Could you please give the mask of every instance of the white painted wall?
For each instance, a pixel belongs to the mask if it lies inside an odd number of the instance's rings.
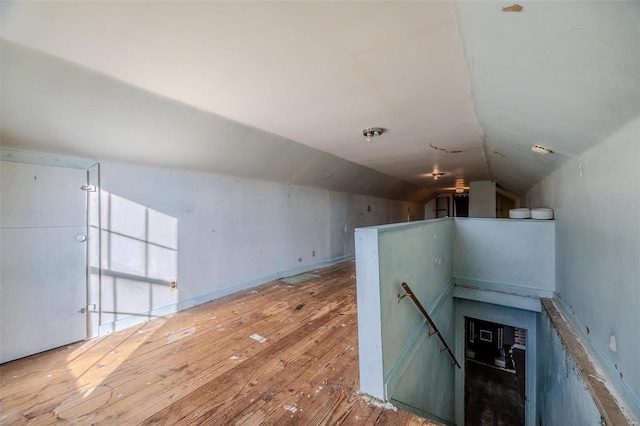
[[[331,191],[329,199],[330,207],[330,229],[329,236],[330,258],[338,258],[343,256],[347,253],[355,254],[354,238],[348,237],[353,235],[356,227],[364,227],[382,224],[405,222],[423,219],[424,205],[410,202],[400,202],[392,200],[386,200],[369,196]]]
[[[496,187],[495,182],[489,181],[477,181],[475,182],[471,182],[469,188],[469,218],[496,218]]]
[[[436,217],[436,198],[433,198],[425,204],[424,215],[425,215],[425,219],[435,219]]]
[[[171,281],[178,278],[178,222],[177,218],[108,191],[100,189],[100,214],[99,221],[94,220],[90,227],[93,232],[100,235],[100,262],[97,266],[100,271],[100,323],[102,332],[109,331],[115,327],[150,319],[173,311],[179,299],[180,288],[174,290],[170,288]]]
[[[530,207],[547,206],[555,208],[556,236],[556,262],[557,292],[588,347],[600,362],[611,382],[623,396],[636,418],[640,418],[640,364],[636,361],[640,350],[638,334],[640,295],[640,222],[638,218],[640,206],[640,119],[636,118],[608,137],[603,143],[577,158],[570,160],[529,192],[526,199]]]
[[[129,278],[129,285],[121,285],[115,294],[107,279],[103,284],[104,300],[129,300],[126,310],[141,309],[135,316],[118,315],[112,316],[103,315],[102,329],[107,330],[179,309],[226,295],[275,278],[290,275],[354,256],[353,231],[355,227],[406,220],[408,209],[420,219],[423,208],[422,204],[406,203],[306,187],[180,170],[158,168],[103,160],[101,164],[102,189],[125,210],[131,212],[129,216],[124,216],[118,234],[144,232],[144,211],[153,213],[164,224],[158,238],[168,240],[158,245],[157,269],[177,258],[178,298],[173,301],[168,289],[160,284],[140,290],[138,282],[145,282],[141,259],[145,244],[130,241],[131,249],[116,250],[120,271],[139,277],[122,277],[123,284]],[[153,278],[166,280],[172,271],[159,270]],[[149,291],[155,292],[150,306]],[[135,238],[143,241],[142,233]]]

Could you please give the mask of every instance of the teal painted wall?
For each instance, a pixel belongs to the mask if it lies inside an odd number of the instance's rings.
[[[636,418],[640,418],[640,364],[637,359],[640,352],[640,334],[638,330],[640,317],[640,119],[634,119],[601,144],[578,158],[571,159],[528,193],[527,200],[530,207],[548,206],[555,209],[556,234],[556,285],[558,296],[588,347],[604,369],[609,381],[620,394]]]
[[[490,290],[540,295],[552,298],[555,288],[555,248],[554,221],[456,218],[455,222],[454,273],[457,285],[467,285]]]
[[[429,339],[425,319],[408,297],[398,301],[398,296],[404,293],[401,283],[407,281],[427,311],[434,315],[446,340],[453,341],[452,291],[453,287],[453,234],[454,224],[452,219],[433,220],[361,229],[356,230],[356,256],[361,390],[383,400],[393,398],[412,406],[415,411],[422,414],[429,413],[439,418],[451,420],[453,415],[453,367],[447,353],[440,352],[441,344],[434,335]]]
[[[456,389],[455,380],[460,380],[459,373],[435,336],[429,337],[425,320],[408,297],[398,302],[398,295],[405,293],[400,283],[407,282],[433,318],[450,346],[458,345],[464,334],[454,330],[463,330],[463,318],[467,308],[473,317],[531,329],[529,377],[535,377],[535,311],[540,309],[536,294],[552,295],[554,287],[554,221],[527,221],[488,219],[439,219],[427,221],[356,229],[356,263],[357,271],[361,390],[384,400],[390,399],[423,416],[454,424],[464,408],[456,405]],[[528,425],[535,419],[535,380],[531,380],[529,392]],[[471,292],[460,292],[458,273],[464,276],[463,285],[476,286]],[[474,292],[480,288],[489,301],[483,299]],[[521,300],[532,300],[538,304],[520,304]],[[462,363],[464,351],[457,353],[458,361]]]
[[[398,294],[403,294],[402,282],[407,282],[426,309],[449,287],[453,274],[453,252],[452,248],[453,220],[422,221],[414,226],[395,226],[379,228],[380,281],[381,287],[381,309],[384,373],[386,377],[415,331],[424,321],[423,316],[408,297],[398,303]]]
[[[388,377],[387,387],[390,400],[401,407],[427,418],[451,423],[455,422],[455,391],[454,382],[456,367],[452,365],[452,360],[446,353],[441,351],[444,347],[436,335],[429,336],[429,330],[426,324],[415,333],[415,338],[407,346],[407,351],[400,356],[397,363],[397,373],[393,370]],[[429,313],[453,351],[455,334],[454,309],[454,300],[449,291],[443,295],[442,303]]]
[[[538,384],[537,395],[537,417],[539,425],[601,425],[601,415],[583,379],[575,362],[564,345],[557,331],[553,326],[544,309],[538,317],[538,323],[537,380]]]

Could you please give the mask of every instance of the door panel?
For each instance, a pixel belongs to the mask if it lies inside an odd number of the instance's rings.
[[[86,226],[86,193],[79,188],[87,183],[87,174],[85,170],[1,161],[1,195],[2,199],[0,220],[2,228],[80,226]]]
[[[19,163],[1,162],[1,209],[0,250],[0,363],[84,339],[86,335],[86,315],[77,312],[86,305],[86,242],[77,241],[76,236],[86,234],[86,193],[79,188],[86,183],[86,171],[82,170]]]
[[[85,316],[77,312],[85,303],[84,287],[85,275],[84,243],[75,241],[75,236],[86,232],[84,227],[2,229],[0,234],[2,255],[2,279],[0,299],[1,309],[1,362],[18,358],[84,339],[86,335]],[[58,243],[54,250],[50,249],[52,241]]]

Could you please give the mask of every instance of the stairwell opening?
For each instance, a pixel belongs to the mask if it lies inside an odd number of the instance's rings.
[[[465,426],[502,425],[525,425],[526,379],[526,330],[518,327],[465,317],[465,373],[464,382]]]

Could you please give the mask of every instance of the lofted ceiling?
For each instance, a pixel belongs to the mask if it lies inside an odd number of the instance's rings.
[[[582,153],[640,114],[640,2],[565,2],[527,1],[518,3],[481,1],[297,2],[204,1],[200,2],[2,2],[3,73],[2,145],[135,161],[306,184],[357,191],[395,198],[427,199],[437,192],[478,180],[491,180],[520,195],[567,159]],[[382,127],[388,131],[368,143],[361,133],[366,127]],[[531,152],[534,143],[549,147],[555,154],[541,156]],[[431,176],[434,172],[446,173],[437,183]]]

